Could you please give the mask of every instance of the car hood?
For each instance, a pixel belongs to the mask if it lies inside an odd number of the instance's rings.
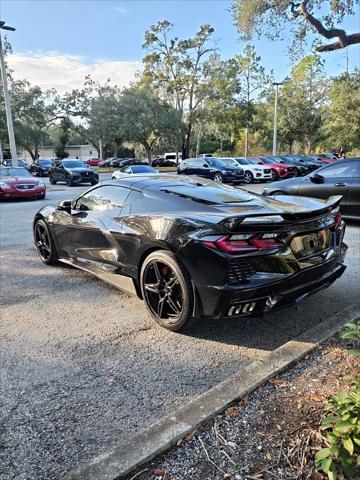
[[[10,185],[23,184],[33,184],[38,185],[39,181],[35,179],[31,176],[27,177],[27,176],[22,177],[20,176],[18,177],[0,177],[0,182],[2,182],[6,183]]]

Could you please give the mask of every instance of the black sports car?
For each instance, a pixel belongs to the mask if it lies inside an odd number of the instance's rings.
[[[347,218],[356,219],[360,219],[360,158],[352,158],[354,159],[339,160],[334,163],[327,164],[314,172],[302,178],[295,178],[284,180],[270,184],[264,188],[264,195],[281,195],[288,194],[326,199],[332,195],[343,195],[340,204],[342,215]]]
[[[290,197],[268,198],[239,189],[198,178],[158,175],[139,175],[104,182],[71,201],[61,202],[57,207],[47,206],[37,212],[33,222],[35,244],[42,262],[53,265],[58,260],[91,273],[115,286],[137,294],[144,302],[152,317],[162,326],[175,331],[180,329],[191,319],[202,317],[218,319],[261,314],[271,309],[291,304],[334,282],[345,270],[343,263],[347,248],[343,242],[344,224],[338,211],[339,197],[333,197],[326,201]]]
[[[62,160],[55,160],[53,164],[49,170],[49,179],[50,183],[54,185],[59,181],[66,182],[68,186],[72,186],[76,184],[87,183],[91,183],[91,185],[97,184],[99,180],[98,174],[90,167],[81,161],[77,159],[64,159]]]
[[[187,175],[196,175],[205,178],[211,179],[218,183],[241,183],[244,179],[244,169],[237,164],[236,166],[231,166],[224,162],[219,158],[201,157],[199,158],[189,158],[181,161],[177,168],[177,173]]]

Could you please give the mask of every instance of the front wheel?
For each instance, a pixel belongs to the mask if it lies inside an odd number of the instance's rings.
[[[96,185],[98,182],[97,180],[92,180],[91,183],[92,186]]]
[[[248,184],[252,183],[254,179],[253,175],[250,171],[246,171],[244,175],[244,183]]]
[[[272,169],[271,171],[272,179],[272,180],[276,180],[277,179],[277,175],[276,171]]]
[[[70,188],[73,184],[71,177],[67,177],[66,179],[66,183]]]
[[[216,173],[213,178],[214,181],[218,183],[222,183],[223,182],[223,178],[222,174],[218,173]]]
[[[55,180],[51,174],[49,177],[49,180],[52,185],[56,185],[57,182]]]
[[[299,170],[296,168],[295,168],[293,177],[294,176],[295,177],[299,176]]]
[[[147,309],[152,317],[158,324],[167,329],[173,331],[179,331],[188,323],[192,316],[194,301],[194,297],[192,285],[190,277],[185,268],[177,261],[172,253],[167,251],[155,251],[146,258],[142,266],[140,276],[140,280],[142,295]]]
[[[49,229],[45,221],[40,218],[36,223],[34,229],[34,233],[35,245],[37,249],[39,255],[42,262],[48,265],[52,265],[56,263],[58,259],[58,257],[54,243]]]

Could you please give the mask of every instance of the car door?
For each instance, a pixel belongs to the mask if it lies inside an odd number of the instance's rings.
[[[57,181],[61,181],[64,179],[62,173],[63,169],[63,165],[61,161],[62,160],[59,160],[54,162],[54,166],[53,168],[52,175],[56,182]]]
[[[333,195],[342,195],[341,209],[344,214],[347,214],[348,206],[350,185],[351,185],[356,175],[358,168],[358,162],[348,162],[343,160],[330,165],[319,170],[305,178],[299,188],[300,195],[305,196],[309,196],[317,198],[326,199]]]
[[[69,257],[81,262],[101,265],[107,262],[117,262],[119,256],[118,245],[114,240],[110,232],[112,228],[119,228],[118,218],[124,202],[130,191],[128,188],[112,185],[96,187],[73,201],[71,212],[57,211],[53,226],[58,245],[60,256]]]
[[[354,177],[351,182],[349,188],[348,198],[346,210],[347,215],[359,218],[360,216],[360,159],[357,163],[357,170]]]

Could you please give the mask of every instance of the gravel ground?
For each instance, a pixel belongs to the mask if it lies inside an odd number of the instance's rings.
[[[346,375],[360,375],[360,367],[358,358],[347,355],[345,348],[348,343],[336,336],[310,354],[294,368],[282,375],[270,381],[239,402],[229,407],[225,412],[203,426],[197,431],[189,434],[172,449],[160,457],[132,472],[123,480],[179,480],[190,479],[213,480],[253,480],[257,479],[270,480],[301,480],[310,479],[325,480],[325,476],[315,471],[314,458],[315,452],[324,446],[318,431],[318,427],[323,411],[323,406],[329,397],[350,386],[343,378]]]
[[[167,332],[153,323],[139,300],[128,296],[82,272],[66,267],[47,267],[38,260],[32,241],[31,222],[35,211],[43,205],[71,198],[81,192],[81,187],[70,188],[60,185],[48,191],[47,201],[4,202],[0,206],[1,228],[1,258],[0,389],[0,479],[34,480],[59,478],[68,471],[122,440],[129,434],[142,429],[185,402],[223,380],[240,368],[259,358],[357,299],[359,272],[357,260],[359,249],[359,229],[351,225],[346,234],[350,249],[347,259],[348,271],[335,285],[293,308],[274,313],[265,318],[221,323],[200,321],[184,334]]]

